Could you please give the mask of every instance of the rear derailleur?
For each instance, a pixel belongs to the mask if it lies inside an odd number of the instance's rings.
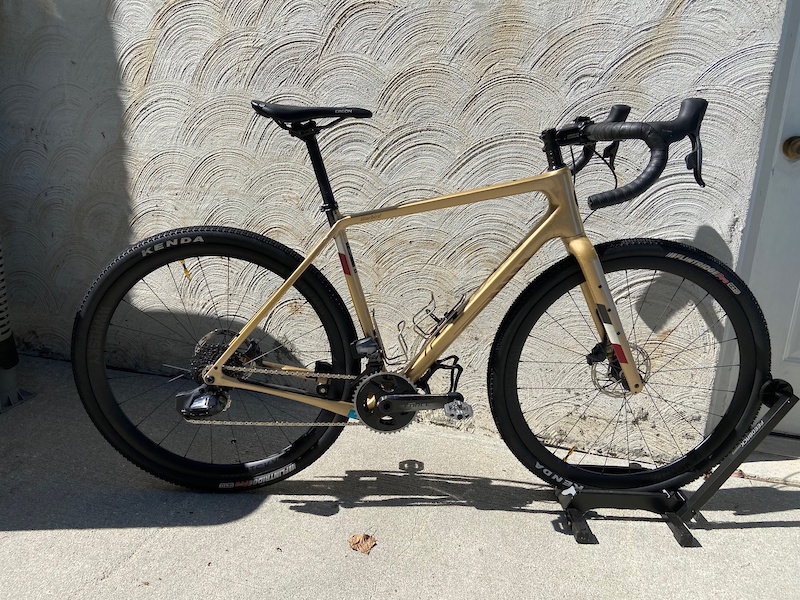
[[[176,395],[176,407],[179,413],[188,419],[194,419],[213,416],[225,411],[230,407],[231,401],[229,393],[223,388],[203,384],[192,390],[180,393]]]

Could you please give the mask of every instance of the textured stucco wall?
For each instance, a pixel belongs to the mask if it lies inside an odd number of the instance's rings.
[[[703,129],[706,189],[701,191],[681,165],[681,148],[661,181],[641,200],[595,213],[586,224],[595,239],[644,235],[690,240],[731,262],[737,254],[751,190],[769,83],[780,35],[784,0],[663,1],[475,1],[177,0],[0,0],[0,236],[3,240],[15,335],[22,348],[66,357],[73,315],[92,278],[126,243],[163,229],[195,223],[229,224],[260,231],[302,251],[323,231],[313,175],[301,145],[250,110],[250,98],[304,104],[355,104],[375,111],[373,120],[345,123],[320,138],[342,210],[355,211],[535,174],[545,168],[537,132],[582,114],[601,116],[613,102],[632,105],[631,119],[672,118],[683,97],[701,95],[711,102]],[[479,284],[542,209],[540,198],[511,199],[352,231],[352,246],[386,340],[394,344],[396,321],[410,318],[433,294],[442,311]],[[562,252],[553,245],[504,292],[454,349],[468,368],[460,389],[477,404],[477,429],[492,429],[485,400],[485,366],[494,331],[506,307],[545,260]],[[631,144],[619,153],[620,180],[629,180],[645,162],[642,148]],[[608,188],[613,179],[596,166],[579,178],[579,197]],[[323,269],[341,290],[332,252]]]

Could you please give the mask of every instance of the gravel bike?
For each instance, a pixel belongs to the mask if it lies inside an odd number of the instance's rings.
[[[759,387],[769,377],[770,349],[766,324],[752,293],[732,270],[707,253],[679,242],[652,239],[628,239],[593,245],[586,236],[574,191],[574,175],[598,154],[597,142],[610,142],[602,154],[611,168],[621,140],[643,140],[651,151],[648,165],[631,183],[588,198],[592,210],[627,201],[647,190],[664,171],[671,144],[688,137],[693,147],[685,162],[701,186],[702,149],[699,132],[708,102],[694,97],[683,101],[674,121],[626,122],[630,107],[616,104],[600,123],[584,117],[541,134],[548,171],[529,178],[353,214],[342,214],[333,195],[316,136],[347,118],[369,119],[371,111],[348,107],[300,107],[252,101],[252,108],[306,144],[330,228],[305,256],[258,233],[225,227],[199,226],[167,231],[135,244],[114,259],[91,286],[75,319],[72,352],[75,381],[89,416],[110,443],[136,465],[165,480],[197,489],[236,490],[273,483],[300,471],[325,453],[346,425],[356,423],[384,433],[407,427],[418,411],[443,409],[452,419],[469,418],[473,411],[457,389],[462,366],[445,351],[546,241],[561,238],[567,255],[535,278],[516,299],[497,330],[488,365],[489,404],[500,435],[519,460],[541,479],[558,487],[655,490],[690,482],[720,463],[751,425],[760,406]],[[393,369],[362,288],[347,236],[348,227],[461,206],[536,191],[547,199],[547,211],[474,293],[440,316],[433,314],[421,348]],[[360,333],[340,295],[313,263],[330,242],[335,244]],[[448,393],[431,393],[430,379],[438,370],[451,377]],[[565,164],[561,147],[580,147],[572,165]]]

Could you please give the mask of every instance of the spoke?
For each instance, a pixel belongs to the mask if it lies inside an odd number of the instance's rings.
[[[194,347],[195,343],[166,336],[159,335],[152,333],[148,333],[147,336],[154,339],[159,339],[171,344],[179,343],[188,346]],[[127,331],[140,336],[142,335],[142,329],[123,326],[112,322],[109,326],[123,331]],[[147,313],[137,311],[149,318],[163,328],[173,332],[177,336],[182,336],[165,325]],[[127,301],[123,300],[126,304],[130,304]]]
[[[584,456],[579,460],[577,464],[582,464],[584,459],[591,452],[593,447],[608,429],[611,425],[611,418],[592,443],[587,444],[584,452]],[[625,406],[624,402],[621,404],[613,418],[615,423],[620,413]],[[607,466],[607,455],[603,455],[599,448],[596,453],[605,457],[605,462]],[[608,447],[610,448],[610,443],[613,442],[613,432],[612,437]],[[616,424],[614,430],[616,432]]]
[[[162,446],[162,445],[167,438],[182,424],[182,421],[177,421],[171,429],[157,442],[156,442],[158,446]]]
[[[685,278],[682,278],[680,284],[675,289],[670,299],[665,303],[664,308],[655,323],[656,323],[651,329],[651,331],[647,338],[642,345],[643,346],[649,342],[655,332],[659,330],[662,321],[670,308],[674,309],[675,308],[672,303],[683,285]],[[656,273],[654,270],[654,276],[651,282],[651,286],[654,282]],[[645,310],[645,306],[643,302],[640,311]],[[648,295],[649,293],[649,287],[648,289]]]
[[[170,263],[166,265],[166,266],[175,287],[177,295],[181,302],[184,311],[187,316],[191,313],[185,303],[185,299],[183,293],[182,295],[180,287],[175,279],[175,274],[174,274],[172,266],[175,263]],[[190,333],[190,337],[196,340],[198,337],[195,331]],[[186,287],[188,288],[190,284],[190,280],[187,279]],[[183,275],[183,270],[181,267],[181,272]]]
[[[530,364],[553,365],[563,365],[565,361],[561,360],[546,361],[544,360],[520,360],[519,363],[522,364]]]
[[[263,395],[257,395],[251,392],[254,397],[258,400],[265,409],[271,418],[273,422],[279,422],[279,419],[275,417],[272,411],[270,406],[265,402]],[[279,427],[280,432],[286,439],[289,444],[293,443],[293,439],[292,441],[285,432],[283,427]]]
[[[651,464],[657,467],[658,463],[650,448],[646,438],[638,422],[635,417],[634,413],[627,396],[625,396],[624,401],[627,407],[630,412],[634,417],[632,423],[636,428],[639,432],[639,434],[646,449],[647,454],[650,458]]]
[[[647,305],[647,299],[655,281],[658,272],[654,269],[651,273],[650,279],[648,283],[642,285],[646,285],[644,297],[641,302],[640,311],[635,313],[634,308],[636,303],[633,292],[629,286],[629,295],[631,299],[629,304],[631,312],[633,316],[633,321],[632,330],[635,331],[639,318]],[[628,274],[630,270],[625,269],[626,281],[629,279]],[[663,311],[659,318],[659,319],[664,315]]]
[[[209,300],[212,302],[213,312],[212,318],[216,318],[219,325],[219,328],[224,330],[224,325],[221,318],[219,309],[217,305],[217,300],[214,293],[211,290],[208,278],[206,275],[201,257],[196,257],[197,264],[200,269],[208,294]]]
[[[183,455],[184,458],[188,457],[190,451],[199,433],[202,428],[198,425],[194,425],[194,433],[185,453]]]
[[[545,311],[545,314],[559,327],[581,347],[587,355],[589,353],[584,344],[580,342],[577,338],[562,325],[561,322],[556,319],[552,316],[549,311]],[[581,354],[577,351],[573,351],[575,354]]]
[[[593,323],[590,323],[587,319],[585,314],[587,309],[586,304],[584,298],[584,309],[582,310],[578,305],[573,296],[571,291],[567,293],[575,309],[575,313],[581,316],[586,326],[589,331],[594,331],[595,327]],[[580,296],[583,297],[582,291]]]
[[[190,339],[196,340],[198,337],[191,332],[182,324],[169,306],[163,301],[159,295],[143,277],[140,281],[151,291],[153,295],[161,304]],[[176,336],[181,337],[181,334],[166,326],[146,312],[140,311],[129,302],[127,302],[134,310],[150,318],[160,326],[168,330],[173,332]]]
[[[693,314],[698,310],[698,308],[709,295],[708,293],[700,302],[695,303],[693,308],[685,315],[678,324],[674,326],[668,334],[662,339],[659,342],[651,352],[651,353],[655,353],[666,341],[673,333],[676,330]],[[707,333],[713,326],[720,321],[723,317],[720,317],[713,325],[709,326],[692,340],[689,343],[686,349],[690,348],[692,344]],[[662,368],[668,364],[673,361],[668,361]]]
[[[689,405],[685,403],[674,400],[670,400],[668,402],[677,406],[684,407],[688,409],[697,410],[697,405]],[[648,387],[651,388],[655,385],[656,386],[668,386],[671,384],[664,384],[657,381],[654,385],[652,382],[648,382]],[[705,415],[710,415],[723,418],[724,414],[719,414],[713,413],[709,410],[705,410]],[[667,400],[656,390],[654,392],[667,403]],[[690,386],[686,386],[690,389],[697,389]],[[713,390],[713,388],[708,388],[708,390]]]
[[[168,380],[161,383],[153,386],[141,391],[138,393],[123,400],[120,400],[116,403],[120,406],[129,402],[136,399],[140,398],[145,395],[160,389],[172,383],[172,380]],[[117,377],[115,378],[109,378],[109,380],[115,379],[120,381],[124,377]],[[142,377],[149,378],[153,376],[139,376]],[[126,379],[130,377],[125,377]]]
[[[590,407],[600,394],[598,391],[594,396],[586,402],[583,412],[572,424],[569,430],[562,436],[560,440],[557,444],[563,443],[570,435],[580,420],[584,418]],[[565,419],[573,413],[575,412],[572,410],[562,418],[552,423],[555,424]]]
[[[678,417],[697,433],[702,438],[704,438],[704,434],[694,426],[690,420],[688,419],[674,406],[677,403],[669,402],[655,390],[650,390],[658,396],[660,400],[673,410]],[[649,396],[654,405],[661,416],[660,410],[651,396]],[[676,442],[676,446],[680,452],[680,447]],[[662,414],[662,419],[666,422]],[[671,435],[671,430],[669,430]]]
[[[688,350],[701,350],[717,346],[721,346],[723,344],[731,342],[738,342],[738,338],[735,337],[724,340],[711,342],[695,346],[687,347],[674,353],[662,354],[661,353],[660,358],[675,358],[684,354]],[[696,338],[692,341],[695,341],[699,338]]]
[[[233,324],[234,320],[240,316],[247,293],[244,291],[239,291],[239,304],[236,308],[236,310],[230,313],[231,319],[228,324],[228,328],[234,331],[238,331],[240,327],[234,327]],[[258,281],[258,278],[255,273],[251,276],[245,277],[244,273],[240,271],[239,277],[248,281]],[[230,309],[230,298],[231,294],[230,281],[230,271],[228,277],[229,278],[228,285],[228,297],[229,311]],[[243,271],[250,269],[256,270],[256,266],[248,263]],[[242,317],[243,322],[249,319]]]
[[[262,452],[265,457],[269,455],[269,451],[265,448],[259,432],[260,427],[253,426],[251,428],[255,437],[259,444],[261,448]],[[255,421],[255,419],[251,417],[246,402],[242,402],[242,407],[248,421]],[[258,398],[255,394],[250,394]],[[291,440],[288,441],[291,443]]]
[[[279,350],[284,348],[309,334],[322,328],[324,326],[321,324],[290,340],[288,340],[282,344],[263,353],[253,359],[254,360],[258,360],[266,356]]]
[[[674,383],[669,383],[665,382],[657,381],[654,385],[666,387],[677,388],[691,390],[695,391],[718,392],[733,394],[735,390],[731,390],[713,387],[709,387],[699,388],[694,385],[685,385]],[[653,385],[650,381],[648,384]]]
[[[634,308],[633,294],[631,288],[628,269],[624,271],[627,296],[632,300],[628,302],[629,311],[631,316],[631,327],[628,338],[635,343],[636,337],[636,327],[638,320],[638,315],[635,313]],[[655,271],[653,271],[650,281],[645,290],[645,296],[642,302],[644,307],[646,303],[647,295],[652,284],[655,275]]]
[[[733,368],[739,368],[741,364],[737,363],[735,364],[723,365],[719,365],[703,367],[692,367],[669,369],[660,369],[651,373],[651,377],[657,374],[664,373],[684,372],[689,371],[689,372],[704,371],[724,369]]]

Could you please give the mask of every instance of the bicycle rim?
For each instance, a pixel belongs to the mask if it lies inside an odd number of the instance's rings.
[[[219,390],[230,408],[212,418],[232,425],[213,425],[185,419],[177,409],[178,397],[201,385],[203,368],[214,361],[266,298],[276,290],[299,260],[295,254],[264,238],[212,228],[190,230],[190,234],[206,238],[204,244],[189,244],[147,255],[147,250],[178,236],[173,231],[146,241],[124,255],[98,283],[87,299],[83,325],[87,350],[76,353],[76,381],[88,381],[83,400],[101,431],[126,457],[157,476],[186,486],[208,488],[248,487],[275,481],[298,471],[320,455],[338,435],[340,427],[324,427],[344,420],[333,413],[275,396],[236,389]],[[227,363],[239,367],[266,362],[313,370],[320,368],[343,374],[353,369],[346,350],[353,324],[335,311],[340,300],[321,276],[309,271],[287,294]],[[317,396],[317,381],[285,375],[239,372],[234,375],[252,383],[274,385]],[[339,380],[327,397],[341,395],[345,385]],[[80,356],[87,356],[83,378],[78,375]]]
[[[489,382],[495,389],[502,388],[495,417],[502,434],[516,447],[515,453],[537,474],[562,486],[574,483],[611,488],[660,486],[669,481],[690,481],[721,460],[753,417],[757,406],[753,392],[759,369],[755,349],[769,344],[755,339],[748,314],[761,314],[737,277],[739,295],[706,268],[690,262],[701,260],[719,275],[722,265],[695,250],[690,259],[669,258],[661,247],[644,249],[617,243],[601,256],[608,283],[646,390],[631,395],[618,371],[607,360],[591,364],[588,359],[599,340],[579,286],[584,279],[576,267],[542,277],[548,291],[530,295],[517,309],[521,314],[507,329],[501,351],[508,354],[502,381]]]

